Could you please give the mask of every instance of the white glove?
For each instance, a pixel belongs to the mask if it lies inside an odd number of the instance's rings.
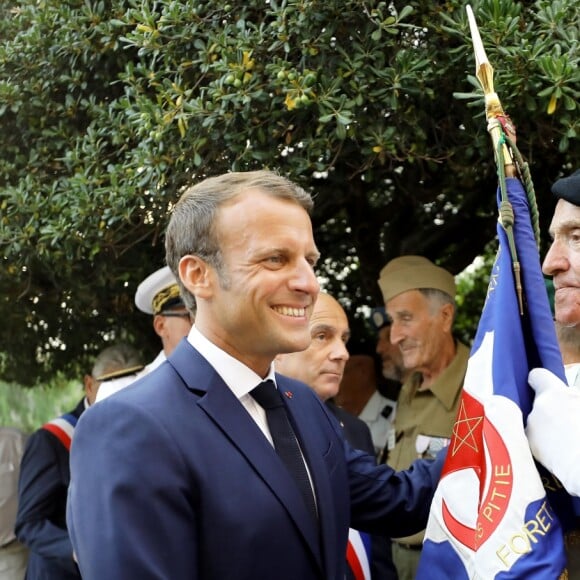
[[[536,368],[529,373],[528,382],[536,392],[533,408],[528,417],[526,432],[531,451],[536,459],[558,478],[567,491],[572,495],[580,496],[580,391],[569,387],[553,373],[543,368]]]

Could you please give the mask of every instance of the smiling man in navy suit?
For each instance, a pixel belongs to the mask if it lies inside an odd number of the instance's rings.
[[[272,362],[277,354],[306,349],[310,342],[309,319],[320,288],[314,272],[318,256],[309,215],[312,205],[311,196],[288,180],[266,170],[212,177],[186,190],[175,207],[166,234],[167,262],[178,279],[186,307],[196,310],[195,326],[164,364],[142,380],[92,408],[79,422],[72,449],[68,523],[83,580],[169,579],[174,580],[290,580],[343,580],[348,526],[396,537],[424,529],[443,460],[417,462],[409,471],[397,473],[387,466],[375,466],[375,457],[352,449],[341,436],[340,427],[314,392],[303,383],[275,374]],[[278,425],[251,392],[267,378],[292,430],[308,488],[305,494],[275,448],[279,443]]]

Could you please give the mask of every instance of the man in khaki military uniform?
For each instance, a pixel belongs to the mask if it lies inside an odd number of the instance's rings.
[[[449,272],[421,256],[403,256],[390,261],[381,271],[379,281],[387,313],[392,320],[390,340],[400,348],[405,369],[412,371],[404,383],[398,398],[392,443],[386,462],[397,470],[408,468],[415,459],[422,457],[434,457],[439,449],[447,445],[451,436],[469,356],[469,348],[453,338],[452,329],[455,313],[455,280]],[[400,580],[414,580],[420,556],[424,532],[412,536],[393,540],[393,558]]]

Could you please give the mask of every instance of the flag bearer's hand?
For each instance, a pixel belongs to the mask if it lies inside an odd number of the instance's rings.
[[[529,373],[528,382],[536,393],[532,411],[528,417],[526,433],[532,453],[536,459],[558,478],[569,493],[580,497],[580,391],[569,387],[553,373],[543,368],[536,368]]]

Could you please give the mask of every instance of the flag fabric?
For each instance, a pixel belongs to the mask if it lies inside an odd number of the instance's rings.
[[[523,317],[520,311],[508,239],[502,226],[498,224],[499,249],[491,273],[487,296],[470,356],[456,421],[441,478],[432,505],[417,576],[419,580],[438,578],[473,579],[558,578],[565,568],[565,558],[562,527],[550,502],[525,437],[524,424],[532,406],[533,394],[527,382],[528,372],[535,367],[547,368],[564,380],[564,372],[530,218],[529,206],[526,194],[519,180],[510,177],[507,181],[507,194],[513,208],[515,246],[520,265],[523,291]],[[498,207],[501,201],[501,192],[498,188]]]

